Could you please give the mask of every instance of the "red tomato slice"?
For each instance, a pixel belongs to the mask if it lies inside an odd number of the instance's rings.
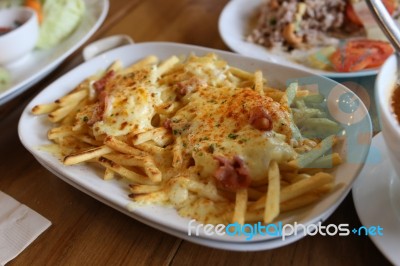
[[[363,25],[362,22],[357,15],[354,10],[351,4],[349,3],[347,3],[345,13],[348,19],[355,24],[361,26]],[[394,12],[396,7],[396,1],[394,0],[382,0],[382,2],[386,8],[390,15],[391,13],[391,16]]]
[[[340,47],[331,55],[330,59],[335,71],[342,72],[348,72],[357,71],[368,68],[372,68],[381,66],[386,59],[395,51],[390,44],[384,41],[372,40],[362,39],[364,40],[354,40],[347,42],[344,46]]]

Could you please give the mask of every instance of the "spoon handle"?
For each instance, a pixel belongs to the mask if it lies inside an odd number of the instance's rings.
[[[370,10],[374,16],[378,24],[383,32],[394,47],[397,53],[400,53],[400,30],[383,4],[381,0],[365,0]]]

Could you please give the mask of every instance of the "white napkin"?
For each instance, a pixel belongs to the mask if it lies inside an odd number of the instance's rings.
[[[3,265],[13,259],[31,243],[44,231],[51,225],[51,222],[36,212],[25,205],[22,204],[6,194],[0,191],[0,265]]]

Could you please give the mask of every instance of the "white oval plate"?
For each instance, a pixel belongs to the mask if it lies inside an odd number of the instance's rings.
[[[103,180],[96,169],[86,164],[71,166],[65,166],[58,160],[50,154],[39,150],[40,145],[48,144],[47,133],[51,126],[45,116],[33,116],[30,112],[31,108],[37,104],[51,102],[68,92],[75,86],[87,77],[105,68],[117,59],[121,59],[124,65],[129,65],[147,55],[154,54],[162,60],[172,55],[187,55],[193,52],[199,56],[213,51],[231,65],[251,71],[259,69],[264,72],[270,86],[285,88],[287,82],[297,80],[301,85],[321,91],[329,101],[327,105],[331,114],[343,123],[343,138],[346,144],[341,147],[340,151],[344,157],[350,158],[348,163],[341,165],[335,172],[337,182],[344,183],[341,187],[314,205],[287,214],[279,218],[284,222],[297,222],[305,225],[324,221],[338,206],[350,190],[353,182],[361,168],[367,154],[372,133],[371,121],[366,108],[352,91],[329,79],[296,69],[246,57],[228,52],[194,46],[171,43],[142,43],[121,47],[105,53],[82,64],[60,78],[45,89],[28,104],[21,117],[19,124],[19,135],[23,144],[43,165],[54,170],[78,188],[89,192],[97,198],[111,206],[118,206],[119,210],[126,210],[131,201],[128,197],[129,193],[123,183],[114,180],[108,181]],[[132,217],[149,225],[169,233],[178,231],[179,235],[187,234],[189,219],[180,217],[174,209],[160,206],[144,206],[127,213]],[[217,241],[233,243],[256,243],[264,241],[270,241],[278,237],[256,235],[251,241],[246,241],[244,236],[232,237],[227,235],[223,236],[208,236],[201,232],[199,238],[211,241]],[[357,108],[353,106],[354,112],[348,113],[348,103],[358,103]],[[359,134],[363,134],[364,143],[356,145]],[[350,96],[343,98],[344,106],[337,106],[336,100],[340,100],[342,96]],[[353,147],[346,147],[352,143]],[[188,239],[194,239],[194,235]]]
[[[108,0],[84,0],[86,8],[83,19],[74,32],[59,44],[53,48],[44,50],[35,50],[20,61],[19,61],[4,68],[11,74],[11,80],[10,84],[0,90],[0,106],[17,96],[39,81],[52,71],[94,34],[103,22],[108,12],[109,6]]]
[[[377,68],[353,72],[341,72],[325,71],[313,68],[297,63],[282,55],[278,55],[268,51],[265,47],[252,43],[246,41],[245,38],[249,32],[249,22],[255,11],[261,3],[261,0],[230,0],[221,13],[219,20],[219,32],[226,45],[232,50],[243,55],[278,63],[301,69],[332,78],[346,78],[374,75],[378,73],[378,69]]]

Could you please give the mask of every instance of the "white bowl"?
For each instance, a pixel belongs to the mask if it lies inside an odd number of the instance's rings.
[[[0,36],[0,65],[6,65],[17,61],[29,53],[35,47],[38,36],[39,26],[37,16],[35,12],[32,9],[24,7],[16,7],[14,8],[4,9],[0,10],[0,27],[14,27],[16,21],[22,24],[21,25],[7,33]]]
[[[397,72],[397,63],[396,58],[393,54],[385,63],[382,67],[377,77],[375,87],[375,95],[379,112],[382,132],[389,152],[389,156],[396,171],[398,177],[400,177],[400,125],[393,113],[391,105],[391,99],[394,91],[397,78],[396,76]]]

